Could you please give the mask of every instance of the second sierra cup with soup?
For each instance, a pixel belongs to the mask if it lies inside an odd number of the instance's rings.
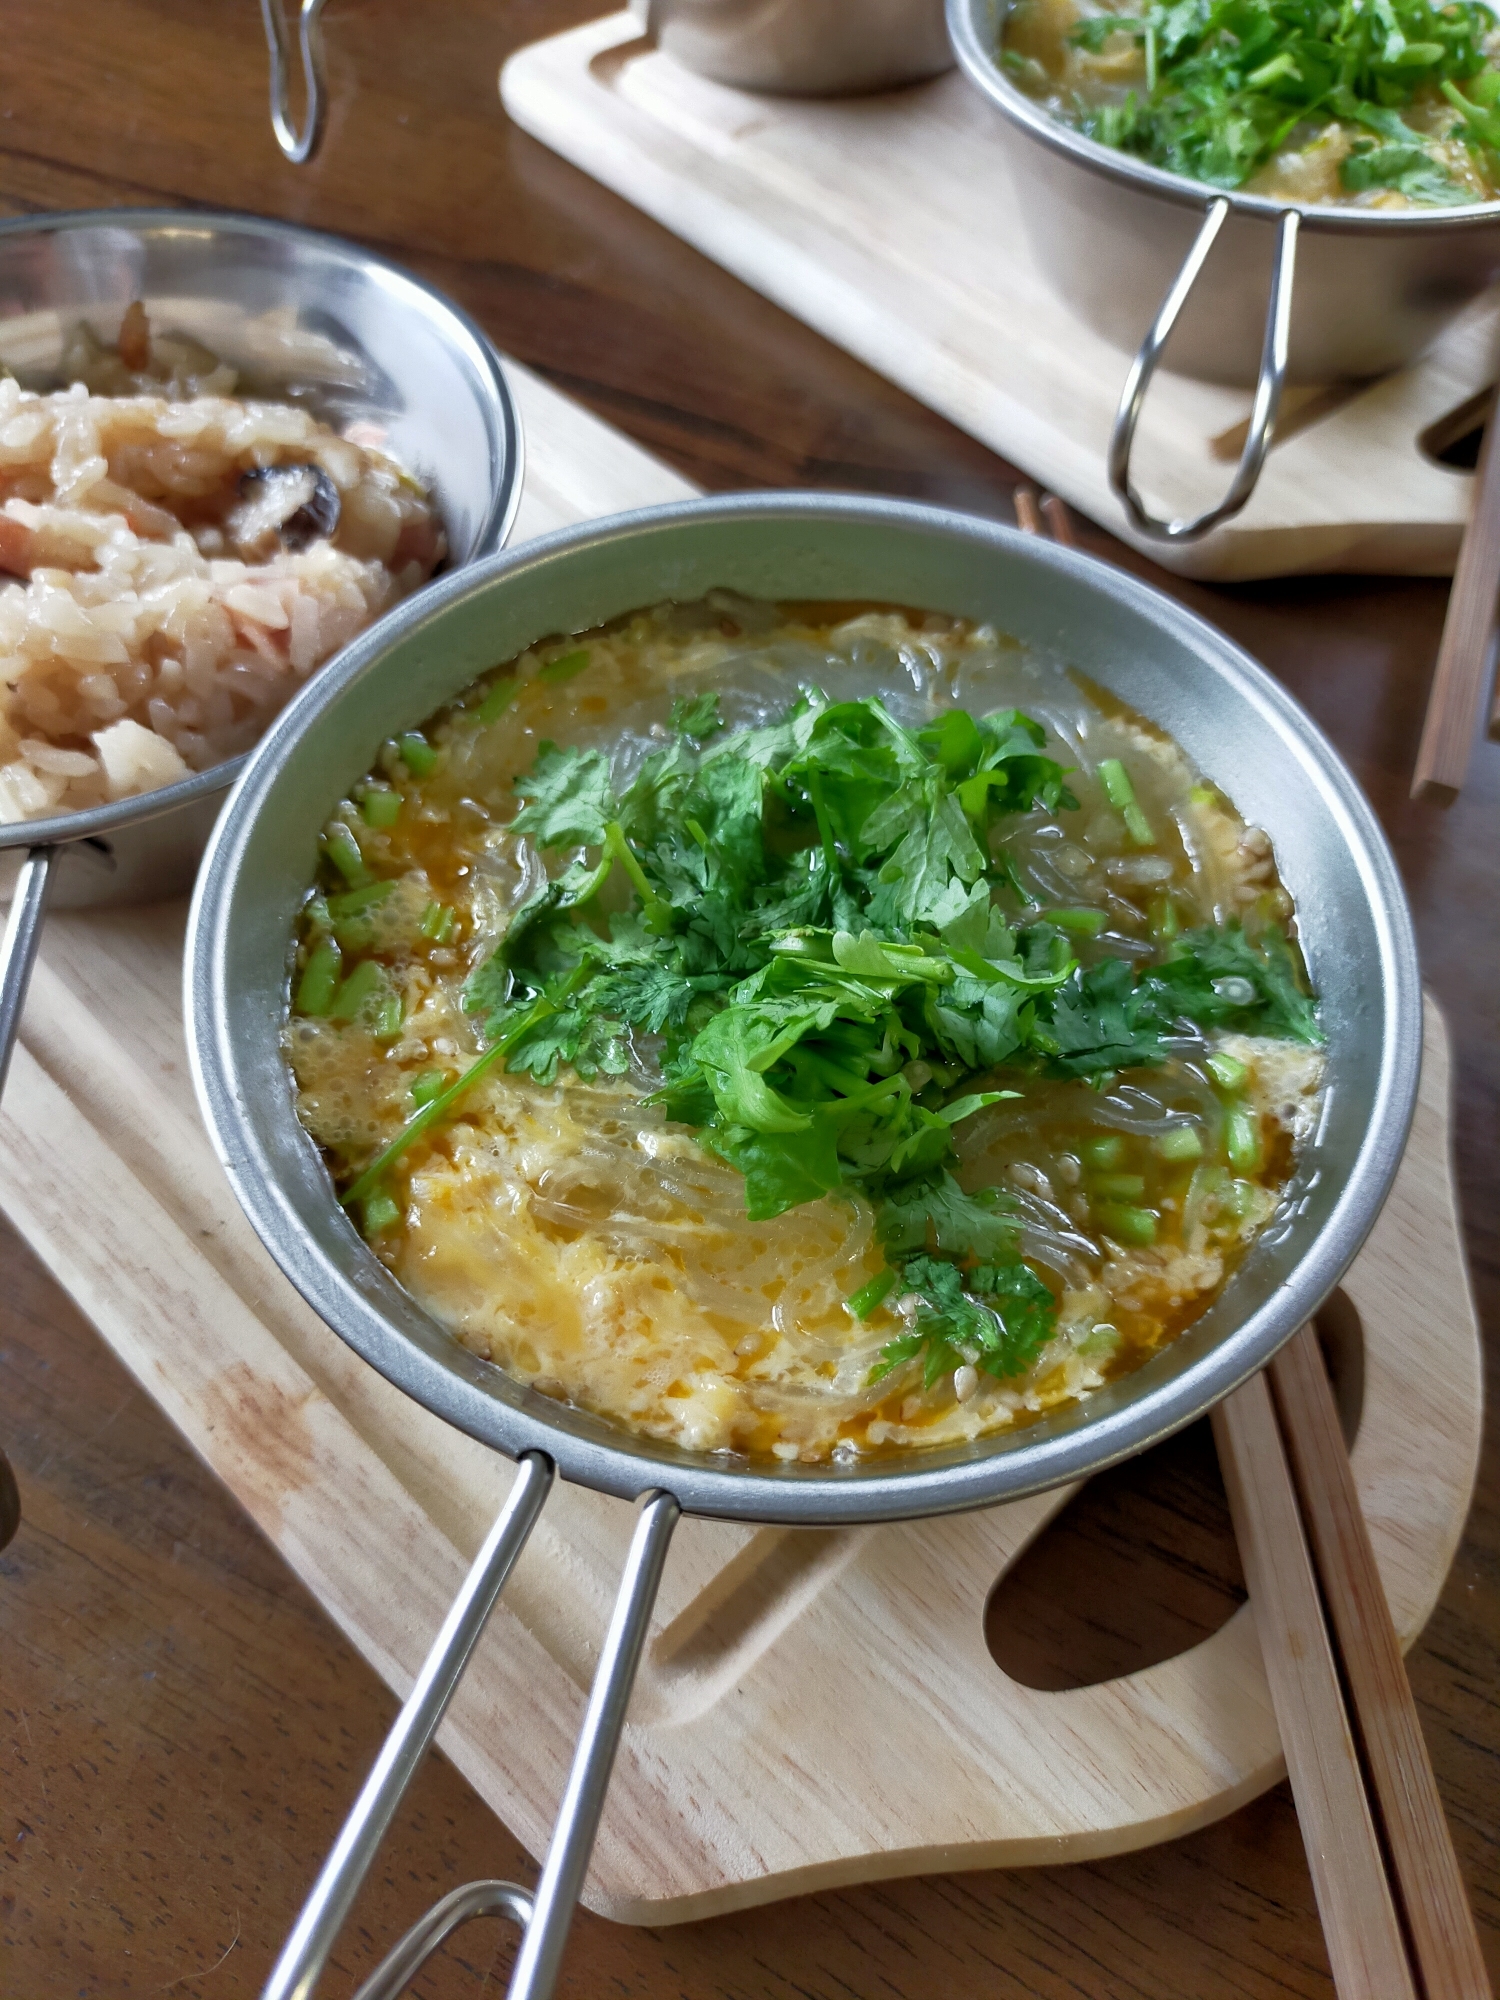
[[[1147,17],[1090,10],[1090,28],[1064,0],[1022,0],[1014,9],[995,0],[947,0],[949,28],[961,68],[1001,116],[1012,185],[993,193],[1017,206],[1040,270],[1084,320],[1128,353],[1136,350],[1188,254],[1212,199],[1227,199],[1232,213],[1169,346],[1167,366],[1204,379],[1249,386],[1259,373],[1277,219],[1290,208],[1301,215],[1290,325],[1289,381],[1321,383],[1378,375],[1415,360],[1500,271],[1500,204],[1492,197],[1494,157],[1477,131],[1500,130],[1486,104],[1493,59],[1464,22],[1474,54],[1454,68],[1446,49],[1413,45],[1434,76],[1420,104],[1384,104],[1378,76],[1355,77],[1337,102],[1304,117],[1294,78],[1262,78],[1250,95],[1288,94],[1281,128],[1267,123],[1265,154],[1224,144],[1233,109],[1177,117],[1170,106],[1172,61],[1195,51],[1146,45]],[[1352,115],[1368,102],[1372,119],[1388,111],[1384,132]],[[1259,71],[1228,79],[1242,95]],[[1247,8],[1274,28],[1275,7]],[[1411,137],[1398,140],[1390,118],[1412,125]],[[1450,103],[1444,83],[1464,99],[1467,111]],[[1214,11],[1205,2],[1195,16],[1207,25]],[[1185,100],[1205,82],[1195,74]]]

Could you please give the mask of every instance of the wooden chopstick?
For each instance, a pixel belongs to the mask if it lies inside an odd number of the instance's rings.
[[[1308,1325],[1282,1349],[1269,1368],[1272,1390],[1348,1688],[1353,1715],[1389,1853],[1415,1962],[1427,2000],[1491,2000],[1492,1989],[1353,1477],[1334,1398],[1314,1329]]]
[[[1059,545],[1070,548],[1077,548],[1077,538],[1065,503],[1057,495],[1047,494],[1041,499],[1040,508],[1053,538]]]
[[[1061,546],[1072,548],[1077,547],[1077,538],[1065,502],[1051,493],[1039,496],[1036,489],[1027,483],[1015,487],[1012,498],[1018,527],[1026,534],[1042,535],[1044,521],[1050,536]]]
[[[1329,1380],[1312,1326],[1303,1328],[1269,1366],[1213,1410],[1213,1427],[1339,2000],[1417,2000],[1416,1970],[1424,2000],[1492,2000],[1492,1991],[1356,1490]],[[1065,503],[1023,484],[1013,494],[1018,526],[1035,535],[1046,526],[1063,545],[1076,545]],[[1495,529],[1495,569],[1481,659],[1485,658],[1500,582],[1500,474],[1500,450],[1488,457],[1493,425],[1486,430],[1474,521],[1488,505]],[[1380,1823],[1377,1830],[1319,1593],[1319,1583],[1331,1617]],[[1380,1834],[1384,1834],[1396,1883],[1388,1878]],[[1470,562],[1464,604],[1475,601]]]
[[[1214,1433],[1337,1993],[1341,2000],[1417,2000],[1413,1978],[1348,1722],[1290,1471],[1266,1380],[1258,1374],[1218,1405],[1212,1413]]]
[[[1465,781],[1478,721],[1484,710],[1500,586],[1500,459],[1493,410],[1483,435],[1470,514],[1459,552],[1411,787],[1411,797],[1450,805]]]
[[[1033,535],[1041,535],[1043,531],[1036,490],[1028,485],[1020,485],[1013,491],[1013,502],[1017,525],[1022,532]]]

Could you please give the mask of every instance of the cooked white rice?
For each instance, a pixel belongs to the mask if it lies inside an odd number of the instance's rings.
[[[0,574],[16,579],[0,583],[0,824],[42,817],[150,790],[245,750],[311,672],[391,603],[423,582],[443,553],[442,529],[421,490],[379,453],[340,437],[299,408],[209,395],[179,402],[153,395],[97,396],[82,387],[40,396],[0,378]],[[316,464],[337,488],[341,512],[335,534],[292,554],[250,520],[239,485],[248,470]]]

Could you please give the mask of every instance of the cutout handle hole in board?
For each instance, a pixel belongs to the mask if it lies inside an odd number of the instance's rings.
[[[1245,1600],[1243,1576],[1209,1423],[1206,1417],[1158,1445],[1093,1478],[998,1581],[985,1608],[985,1639],[992,1658],[1008,1677],[1032,1689],[1054,1692],[1094,1685],[1140,1671],[1184,1652],[1219,1630]],[[1363,1399],[1363,1338],[1358,1314],[1346,1293],[1336,1292],[1318,1316],[1318,1329],[1348,1443],[1354,1443]]]

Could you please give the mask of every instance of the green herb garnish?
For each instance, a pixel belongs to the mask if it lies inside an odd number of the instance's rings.
[[[1493,109],[1500,91],[1485,51],[1495,18],[1479,0],[1341,0],[1152,0],[1138,13],[1096,13],[1072,31],[1074,45],[1096,52],[1117,36],[1141,45],[1146,87],[1113,104],[1075,106],[1073,120],[1088,136],[1198,181],[1227,188],[1240,187],[1288,142],[1336,120],[1359,134],[1339,169],[1342,185],[1351,194],[1380,187],[1427,205],[1458,205],[1475,199],[1432,149],[1433,134],[1418,131],[1400,115],[1415,102],[1445,97],[1460,115],[1454,132],[1492,167],[1500,158],[1500,118]]]
[[[901,727],[878,700],[833,703],[811,690],[774,724],[726,733],[706,699],[678,705],[672,738],[617,795],[601,753],[546,745],[516,787],[523,801],[511,829],[574,859],[515,914],[505,938],[468,978],[464,999],[489,1045],[470,1078],[504,1045],[507,1070],[550,1082],[564,1064],[585,1078],[626,1071],[633,1036],[659,1037],[663,1106],[745,1177],[747,1214],[761,1220],[826,1194],[857,1190],[873,1201],[888,1268],[849,1301],[855,1316],[873,1315],[894,1291],[904,1302],[909,1328],[884,1348],[876,1377],[920,1358],[924,1382],[964,1362],[1000,1377],[1028,1368],[1056,1322],[1052,1292],[1020,1256],[1018,1222],[999,1190],[965,1191],[955,1178],[954,1126],[1013,1089],[977,1088],[999,1064],[1019,1083],[1028,1071],[1106,1082],[1119,1069],[1160,1062],[1184,1018],[1316,1040],[1315,1014],[1281,934],[1199,930],[1171,938],[1143,970],[1110,956],[1083,966],[1073,953],[1102,927],[1079,913],[1012,924],[995,902],[1011,886],[1008,867],[992,858],[990,833],[1007,814],[1077,806],[1039,725],[1012,710],[980,718],[953,709],[919,732]],[[634,892],[630,908],[603,914],[600,891],[619,868]],[[1122,1236],[1144,1242],[1150,1213],[1119,1207]],[[428,1129],[438,1101],[420,1109],[407,1130]]]
[[[459,1078],[426,1071],[411,1088],[412,1117],[342,1197],[374,1228],[391,1226],[381,1187],[392,1164],[495,1064],[548,1083],[565,1064],[585,1079],[628,1069],[633,1037],[653,1037],[663,1079],[656,1101],[744,1176],[747,1214],[758,1221],[824,1195],[858,1191],[873,1203],[886,1267],[847,1301],[856,1319],[899,1305],[906,1328],[884,1346],[872,1380],[918,1362],[925,1386],[963,1364],[1002,1378],[1028,1369],[1056,1324],[1053,1291],[1023,1259],[1014,1207],[1001,1190],[962,1188],[953,1129],[1037,1073],[1107,1083],[1119,1070],[1162,1062],[1184,1021],[1317,1042],[1320,1032],[1294,950],[1277,927],[1180,930],[1163,926],[1145,964],[1106,955],[1104,910],[1027,908],[991,836],[1010,814],[1077,809],[1040,724],[1012,709],[977,718],[957,708],[913,732],[876,700],[833,703],[811,689],[771,724],[726,732],[711,694],[675,703],[669,739],[618,793],[603,754],[545,743],[515,787],[522,801],[510,829],[567,863],[526,903],[463,989],[487,1047]],[[365,1022],[378,1040],[401,1033],[401,1003],[383,967],[367,957],[341,978],[337,949],[316,933],[296,993],[301,1012]],[[1110,1135],[1083,1147],[1101,1220],[1118,1241],[1145,1244],[1156,1235],[1140,1177],[1119,1173],[1124,1143]],[[354,887],[315,906],[324,925],[383,896],[341,822],[328,836],[329,861]],[[1099,773],[1116,810],[1141,816],[1127,771],[1113,759]],[[452,908],[433,901],[422,911],[420,935],[440,943],[452,932]],[[1248,1121],[1232,1131],[1232,1164],[1248,1168],[1258,1139]],[[1163,1139],[1163,1157],[1194,1158],[1192,1130]],[[1225,1059],[1215,1072],[1226,1088],[1242,1069]]]

